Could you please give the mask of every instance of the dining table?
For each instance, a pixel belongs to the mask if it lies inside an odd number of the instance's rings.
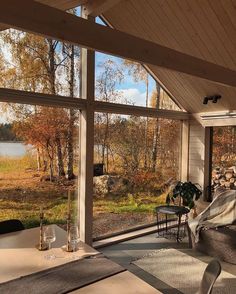
[[[38,227],[0,235],[0,290],[2,285],[17,281],[19,284],[22,278],[36,275],[47,271],[60,268],[60,266],[73,264],[74,261],[79,260],[83,261],[86,265],[87,260],[91,258],[98,258],[102,254],[95,249],[81,241],[78,244],[78,250],[75,252],[67,252],[61,249],[66,244],[67,236],[66,231],[56,225],[50,225],[55,229],[56,239],[52,247],[49,251],[39,251],[36,247],[39,241],[39,229]],[[120,293],[135,294],[158,294],[162,293],[148,284],[124,268],[123,270],[106,277],[100,279],[77,289],[74,289],[68,293],[79,294],[116,294]],[[53,259],[45,258],[48,253],[54,255]]]

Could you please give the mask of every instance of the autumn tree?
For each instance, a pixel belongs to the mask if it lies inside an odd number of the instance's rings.
[[[128,69],[128,73],[133,76],[133,78],[136,83],[143,82],[145,83],[145,87],[146,89],[145,94],[146,92],[145,106],[148,107],[149,105],[149,74],[141,64],[128,60],[124,60],[123,65]],[[147,154],[148,144],[148,117],[146,118],[145,137],[145,148],[144,163],[144,167],[147,168],[148,164],[148,158]]]
[[[69,44],[64,43],[62,47],[62,54],[65,60],[64,70],[67,83],[68,83],[68,95],[71,97],[75,97],[76,90],[76,84],[78,84],[79,78],[79,70],[80,56],[80,52],[79,48]],[[75,177],[74,172],[74,152],[75,146],[74,142],[75,132],[75,125],[78,118],[76,114],[76,110],[70,108],[68,112],[69,112],[69,122],[67,134],[67,142],[66,140],[67,148],[67,175],[68,179],[72,179]]]
[[[63,134],[65,139],[66,130],[68,125],[68,119],[67,114],[65,110],[61,108],[56,109],[54,108],[47,108],[46,112],[43,107],[42,107],[37,110],[38,111],[33,113],[28,117],[23,120],[15,120],[13,125],[16,135],[22,138],[26,144],[30,144],[45,151],[47,156],[49,159],[49,163],[50,179],[53,180],[54,163],[55,155],[57,150],[56,149],[55,141],[58,133]],[[52,125],[52,119],[53,118],[54,122]]]
[[[108,60],[99,64],[99,68],[100,72],[96,80],[96,98],[101,101],[110,102],[117,102],[121,99],[122,95],[117,89],[117,85],[121,83],[124,77],[121,67],[114,60],[108,59]],[[112,136],[109,132],[109,128],[112,117],[112,115],[107,113],[104,114],[100,113],[95,115],[95,122],[97,125],[96,129],[97,131],[95,137],[95,142],[102,147],[102,163],[106,163],[106,170],[108,173],[109,167],[109,138]]]
[[[12,58],[16,71],[15,76],[18,78],[9,87],[30,91],[52,94],[56,94],[66,92],[65,88],[69,88],[69,95],[73,97],[74,95],[75,82],[74,73],[75,75],[74,47],[69,47],[60,54],[61,43],[53,40],[44,38],[30,34],[12,30],[4,35],[3,34],[3,39],[5,42],[11,49]],[[73,145],[73,131],[75,118],[74,111],[70,109],[70,118],[68,123],[66,147],[63,147],[64,137],[57,125],[60,121],[54,117],[59,114],[59,119],[62,113],[55,109],[54,113],[45,108],[35,107],[33,112],[31,107],[25,107],[14,105],[14,111],[20,113],[23,119],[25,115],[25,111],[30,109],[30,113],[44,116],[50,121],[52,126],[56,132],[54,138],[55,149],[57,162],[57,171],[59,176],[64,176],[65,174],[64,166],[65,150],[67,147],[67,168],[68,178],[73,178],[73,163],[74,157],[72,153]],[[67,85],[60,80],[60,77],[68,77],[67,81]],[[42,153],[43,151],[37,147],[38,153]],[[62,72],[60,68],[68,68]],[[43,115],[43,111],[46,113]]]
[[[122,170],[124,174],[132,178],[135,174],[139,172],[142,168],[143,159],[144,155],[144,147],[145,143],[143,139],[145,132],[145,121],[142,117],[130,116],[132,117],[126,118],[117,117],[113,122],[111,127],[112,135],[110,142],[111,148],[116,157],[117,163],[121,162],[120,163],[120,170]]]
[[[158,117],[154,119],[152,119],[152,126],[153,132],[152,141],[151,160],[151,169],[154,173],[156,171],[157,165],[157,161],[158,145],[160,145],[160,122]],[[159,109],[160,105],[160,93],[161,89],[159,84],[157,82],[156,84],[156,88],[153,92],[151,98],[151,106],[154,108]]]

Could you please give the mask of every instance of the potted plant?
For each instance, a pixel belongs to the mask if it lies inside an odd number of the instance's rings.
[[[178,181],[177,183],[171,190],[167,195],[166,199],[166,203],[169,205],[172,200],[173,204],[175,200],[177,197],[180,197],[180,201],[179,204],[181,205],[187,206],[191,209],[194,208],[195,204],[194,201],[199,199],[202,193],[201,188],[199,184],[194,184],[190,182],[184,182]]]

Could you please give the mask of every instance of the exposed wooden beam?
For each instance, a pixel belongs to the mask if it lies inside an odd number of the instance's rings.
[[[154,65],[195,76],[215,82],[236,87],[236,71],[228,69],[223,67],[200,59],[174,50],[146,40],[106,27],[90,22],[86,20],[45,5],[29,0],[9,0],[1,2],[0,17],[0,22],[12,27],[71,43],[80,45],[87,48],[133,60],[141,63]]]
[[[85,13],[88,15],[94,16],[95,17],[104,13],[110,9],[114,6],[118,4],[121,0],[88,0],[88,1],[84,6]]]
[[[132,115],[149,117],[158,118],[166,118],[180,120],[185,120],[189,119],[189,114],[185,112],[180,111],[164,110],[152,108],[148,108],[139,106],[128,105],[113,103],[97,101],[95,101],[94,104],[94,110],[98,112],[114,113],[119,114]]]
[[[55,1],[49,0],[34,0],[36,1],[49,6],[57,8],[61,10],[68,10],[84,4],[88,2],[88,0],[53,0]],[[0,31],[5,30],[9,28],[9,26],[2,24],[0,24]]]
[[[33,105],[49,106],[58,107],[72,108],[77,109],[85,109],[86,107],[86,101],[83,99],[78,98],[74,98],[63,96],[47,94],[36,93],[24,91],[10,89],[4,88],[0,88],[0,102],[17,103]]]
[[[225,112],[226,111],[218,112],[198,113],[192,114],[192,118],[193,117],[204,127],[231,126],[235,126],[236,124],[236,110],[231,110],[233,111],[229,111]]]

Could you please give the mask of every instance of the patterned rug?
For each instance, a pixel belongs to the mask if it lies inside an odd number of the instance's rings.
[[[131,262],[134,264],[163,282],[180,291],[185,294],[195,294],[199,289],[200,283],[205,269],[208,264],[188,254],[190,253],[189,249],[178,251],[180,250],[172,249],[163,249],[155,251],[144,257],[138,260]],[[233,275],[225,271],[222,271],[215,284],[212,294],[236,294],[236,276]],[[208,262],[212,259],[208,257]]]

